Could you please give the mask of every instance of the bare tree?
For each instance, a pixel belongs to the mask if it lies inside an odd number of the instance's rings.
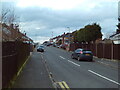
[[[15,13],[15,9],[2,8],[2,12],[1,21],[3,23],[9,24],[9,25],[14,23],[17,24],[18,24],[17,20],[18,18],[16,14]]]
[[[7,16],[10,11],[9,9],[3,9],[2,7],[2,12],[1,21],[2,23],[6,23],[7,20]]]

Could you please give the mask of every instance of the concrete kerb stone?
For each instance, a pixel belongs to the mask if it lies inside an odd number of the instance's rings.
[[[99,61],[96,62],[104,65],[109,66],[110,66],[110,67],[119,69],[119,67],[114,66],[110,64],[101,62]],[[118,62],[118,60],[114,60],[102,58],[99,58],[101,60],[111,61],[114,62]],[[94,58],[98,58],[99,57],[94,56]]]
[[[116,62],[120,62],[119,60],[112,59],[100,58],[99,58],[95,56],[92,57],[97,58],[101,60],[111,61]]]

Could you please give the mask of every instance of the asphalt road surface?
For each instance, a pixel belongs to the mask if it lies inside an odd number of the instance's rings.
[[[50,71],[52,74],[52,76],[55,81],[55,82],[59,82],[63,81],[71,88],[118,88],[120,85],[119,81],[118,80],[118,68],[113,68],[107,65],[104,65],[97,62],[97,58],[96,60],[95,57],[93,62],[83,61],[78,61],[74,59],[71,59],[71,52],[66,51],[55,47],[45,47],[45,51],[46,50],[44,53],[40,53],[42,58],[46,63],[49,69],[49,73]]]

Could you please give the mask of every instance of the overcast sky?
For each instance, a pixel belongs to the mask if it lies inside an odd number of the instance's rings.
[[[99,24],[102,28],[102,32],[104,36],[105,37],[110,34],[116,31],[117,27],[116,26],[118,22],[117,20],[118,16],[118,1],[120,0],[16,0],[16,2],[14,2],[14,6],[16,14],[20,17],[20,24],[21,32],[25,31],[29,37],[31,37],[33,40],[38,41],[42,43],[45,40],[47,40],[52,37],[52,31],[54,37],[62,34],[65,32],[69,32],[68,28],[66,27],[70,27],[70,30],[71,32],[79,29],[84,27],[86,25],[91,24],[95,22]],[[8,0],[4,0],[1,2],[4,2],[3,6],[6,7],[11,8],[11,3],[13,3],[12,1]]]

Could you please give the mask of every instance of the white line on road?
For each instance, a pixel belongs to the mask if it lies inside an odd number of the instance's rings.
[[[60,56],[59,55],[60,58],[65,59],[64,57]]]
[[[101,75],[91,70],[87,70],[90,72],[100,77],[112,82],[118,85],[120,85],[120,83],[117,82],[113,80]]]
[[[67,61],[70,62],[74,64],[75,65],[80,66],[80,65],[69,60]]]

